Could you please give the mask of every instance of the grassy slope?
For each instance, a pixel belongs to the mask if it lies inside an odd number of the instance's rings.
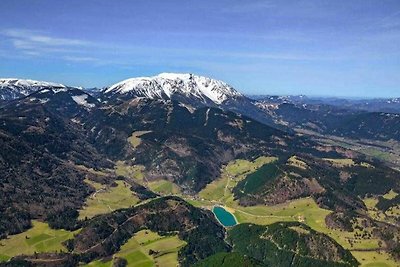
[[[107,213],[114,210],[129,207],[137,204],[139,200],[130,189],[130,186],[126,182],[122,181],[116,181],[117,185],[116,187],[107,187],[103,185],[90,181],[89,182],[97,191],[96,193],[89,197],[86,201],[84,208],[80,210],[79,219],[90,218],[94,217],[95,215]]]
[[[203,199],[213,201],[219,201],[222,203],[233,202],[232,190],[237,184],[239,182],[245,178],[249,173],[253,172],[265,164],[272,162],[277,159],[273,157],[260,157],[252,162],[245,160],[236,160],[228,164],[224,169],[222,173],[220,178],[207,185],[198,195]]]
[[[332,164],[338,167],[353,166],[355,165],[355,163],[352,159],[346,158],[348,159],[333,159],[325,158],[324,160],[331,162]]]
[[[395,198],[398,194],[392,190],[389,191],[389,192],[382,196],[387,199],[391,199]]]
[[[4,240],[0,240],[0,260],[6,260],[11,257],[22,254],[31,255],[37,252],[53,252],[66,251],[66,248],[61,244],[67,240],[73,238],[74,233],[78,233],[64,230],[55,230],[49,228],[48,224],[42,222],[36,221],[32,221],[33,227],[25,232],[15,235],[9,236],[9,238]]]
[[[292,166],[297,167],[301,169],[306,170],[308,166],[307,165],[306,163],[301,160],[296,156],[292,156],[292,157],[288,159],[288,164]]]
[[[143,175],[144,167],[139,165],[130,166],[121,161],[118,161],[115,166],[115,170],[116,174],[122,176],[134,179],[137,182],[142,185],[147,187],[154,192],[158,193],[162,195],[175,195],[180,193],[180,188],[175,184],[169,181],[165,180],[147,181]],[[134,131],[128,139],[128,141],[131,145],[134,150],[141,144],[140,136],[144,134],[151,132],[149,131]]]
[[[173,195],[180,194],[180,188],[174,183],[170,181],[159,179],[161,180],[147,181],[144,177],[143,172],[145,167],[138,165],[130,166],[121,161],[118,161],[115,166],[115,171],[117,175],[126,177],[134,179],[138,183],[148,188],[152,191],[159,194],[164,195]]]
[[[122,246],[120,251],[112,256],[126,259],[128,262],[128,266],[137,267],[157,266],[174,267],[178,265],[178,250],[187,243],[181,240],[176,236],[161,236],[154,232],[143,230],[137,233]],[[99,260],[86,265],[89,266],[104,267],[113,265],[113,259],[105,262]],[[157,251],[157,254],[149,255],[149,250]]]
[[[133,148],[135,148],[139,146],[141,142],[140,136],[150,132],[152,131],[136,131],[132,133],[132,134],[128,139],[129,143],[131,144]]]
[[[371,197],[363,199],[363,200],[368,210],[368,213],[370,217],[378,221],[385,222],[389,222],[393,224],[396,224],[396,217],[400,217],[400,205],[395,205],[386,210],[385,212],[377,208],[377,205],[379,201],[378,197]],[[389,200],[394,198],[399,195],[391,189],[389,192],[382,196],[384,198]]]
[[[254,172],[247,175],[245,180],[239,182],[235,190],[235,196],[247,195],[251,195],[255,194],[261,190],[265,185],[270,183],[276,179],[280,175],[280,171],[278,167],[275,163],[269,163],[263,165]]]
[[[144,176],[142,172],[144,169],[144,167],[139,165],[131,166],[127,165],[122,161],[117,161],[115,167],[115,172],[118,176],[122,176],[131,178],[135,180],[137,182],[141,184],[145,183],[144,182]]]
[[[167,180],[157,180],[148,183],[148,186],[153,192],[158,193],[162,195],[175,195],[180,194],[180,188],[174,183]]]
[[[399,264],[393,261],[388,255],[388,254],[382,252],[368,251],[352,251],[352,253],[357,259],[361,264],[361,267],[390,267],[399,266]]]

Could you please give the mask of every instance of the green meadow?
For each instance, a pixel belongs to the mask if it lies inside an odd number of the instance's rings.
[[[359,266],[364,267],[396,267],[400,265],[392,259],[391,259],[387,253],[375,251],[352,251],[353,256],[359,261],[361,265]]]
[[[162,195],[176,195],[181,193],[179,186],[172,182],[167,180],[155,180],[157,181],[152,181],[148,183],[148,187],[154,192],[158,193]]]
[[[48,224],[38,221],[32,221],[32,228],[22,233],[10,236],[6,239],[0,240],[0,260],[6,260],[14,256],[23,254],[28,255],[32,255],[36,252],[55,252],[66,251],[66,249],[62,243],[67,240],[73,238],[74,234],[78,233],[78,231],[72,232],[64,230],[56,230],[49,228]]]
[[[123,208],[127,208],[136,204],[139,202],[139,198],[130,190],[130,185],[123,181],[116,181],[117,185],[116,187],[112,187],[103,185],[92,181],[88,181],[97,191],[93,194],[87,199],[83,208],[79,212],[79,219],[91,218],[99,214],[103,214],[119,209]]]
[[[207,185],[203,190],[199,192],[199,197],[205,200],[215,201],[219,201],[222,203],[233,201],[232,189],[242,180],[246,178],[247,175],[255,171],[262,166],[278,159],[274,157],[260,157],[253,161],[241,160],[240,159],[229,163],[228,165],[223,168],[220,178]]]
[[[116,175],[121,176],[122,176],[134,179],[137,183],[143,184],[144,182],[144,177],[143,173],[144,167],[140,165],[128,166],[125,162],[121,161],[117,161],[114,168]]]
[[[147,230],[142,230],[137,233],[131,238],[121,247],[120,251],[113,255],[113,258],[107,261],[98,260],[86,265],[88,266],[103,267],[111,267],[115,258],[123,258],[127,260],[129,267],[151,267],[155,266],[176,267],[178,264],[178,252],[186,243],[178,238],[177,236],[161,236],[154,232]]]

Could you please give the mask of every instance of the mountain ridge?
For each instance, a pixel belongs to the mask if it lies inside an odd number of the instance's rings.
[[[135,99],[145,99],[169,101],[175,101],[179,102],[190,110],[205,107],[214,107],[244,115],[267,125],[282,128],[274,123],[270,118],[265,116],[264,112],[254,105],[251,100],[226,83],[222,81],[188,73],[162,73],[155,76],[134,78],[128,79],[115,84],[102,90],[103,101],[110,101],[113,103]]]
[[[103,89],[94,91],[81,89],[104,102],[116,103],[135,99],[147,99],[179,102],[189,110],[205,107],[214,107],[244,115],[268,125],[281,128],[273,123],[271,119],[265,116],[264,112],[254,105],[251,100],[226,83],[222,81],[202,76],[187,73],[183,74],[179,73],[162,73],[158,75],[150,77],[140,77],[127,79],[110,86]],[[0,101],[5,102],[18,99],[29,95],[45,88],[52,89],[59,89],[78,88],[49,82],[41,82],[32,80],[14,79],[7,79],[14,82],[4,83],[3,88],[0,83]],[[17,86],[17,87],[12,84],[26,84],[26,87]]]
[[[0,78],[0,100],[6,101],[8,100],[12,100],[23,97],[42,89],[50,87],[55,88],[66,88],[66,86],[62,84],[50,82],[43,81],[39,81],[27,79],[5,78]]]
[[[209,78],[204,76],[200,76],[189,73],[162,73],[155,76],[149,77],[142,77],[130,78],[117,83],[102,91],[106,94],[113,94],[117,93],[122,94],[128,94],[135,95],[139,97],[171,99],[175,94],[182,94],[188,97],[194,97],[206,103],[210,101],[216,104],[221,104],[226,101],[230,97],[243,97],[243,95],[236,91],[233,87],[222,81]]]

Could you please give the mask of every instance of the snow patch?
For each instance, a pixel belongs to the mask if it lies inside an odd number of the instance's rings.
[[[196,110],[197,109],[189,105],[183,103],[179,103],[179,106],[186,108],[192,115]]]
[[[61,92],[65,92],[69,90],[66,88],[53,88],[52,91],[56,94]]]
[[[74,101],[79,105],[89,108],[93,108],[95,105],[96,104],[88,103],[87,100],[88,95],[86,94],[82,94],[84,95],[72,96],[71,96]]]
[[[209,115],[210,108],[208,108],[205,115],[207,115],[205,117],[205,121],[204,126],[207,126],[208,123]]]

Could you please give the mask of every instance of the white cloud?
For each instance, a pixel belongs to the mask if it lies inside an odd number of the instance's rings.
[[[64,38],[56,38],[42,34],[36,31],[27,30],[21,29],[8,29],[1,31],[1,35],[2,34],[11,38],[15,40],[19,40],[27,42],[38,45],[39,44],[49,46],[84,46],[93,45],[89,42],[84,40]]]
[[[178,45],[174,46],[161,44],[157,45],[144,45],[139,42],[131,44],[117,43],[110,41],[97,42],[70,38],[61,38],[44,32],[21,29],[8,29],[0,31],[0,36],[4,36],[0,42],[0,48],[13,53],[0,53],[1,58],[23,58],[27,56],[55,60],[61,60],[78,64],[91,64],[95,66],[102,66],[106,65],[119,66],[155,65],[160,64],[164,65],[181,64],[189,65],[187,61],[201,61],[208,60],[218,62],[227,62],[234,67],[249,64],[265,64],[271,61],[297,62],[306,61],[334,62],[346,60],[357,60],[382,59],[398,56],[398,51],[391,48],[398,42],[398,31],[383,32],[376,36],[368,32],[356,36],[352,42],[342,42],[341,38],[329,37],[318,41],[318,35],[324,35],[318,32],[312,32],[312,34],[306,34],[287,31],[274,31],[258,35],[249,33],[235,35],[227,32],[221,36],[216,33],[204,33],[204,38],[208,35],[215,38],[235,38],[235,40],[258,38],[257,43],[265,46],[261,48],[249,50],[238,47],[226,50],[221,47],[214,47],[202,48],[190,46]],[[327,43],[326,50],[314,49],[313,42],[310,42],[310,46],[297,46],[298,42],[307,42],[313,38],[320,43]],[[289,40],[283,47],[273,47],[273,41],[281,41],[285,39]],[[385,47],[385,53],[381,52],[381,47]]]
[[[78,51],[83,48],[86,48],[94,46],[94,44],[90,42],[84,40],[65,38],[57,38],[44,34],[40,32],[22,29],[5,29],[7,30],[0,31],[0,35],[3,35],[15,49],[20,50],[23,54],[30,55],[37,55],[51,53],[63,53],[74,52]]]

